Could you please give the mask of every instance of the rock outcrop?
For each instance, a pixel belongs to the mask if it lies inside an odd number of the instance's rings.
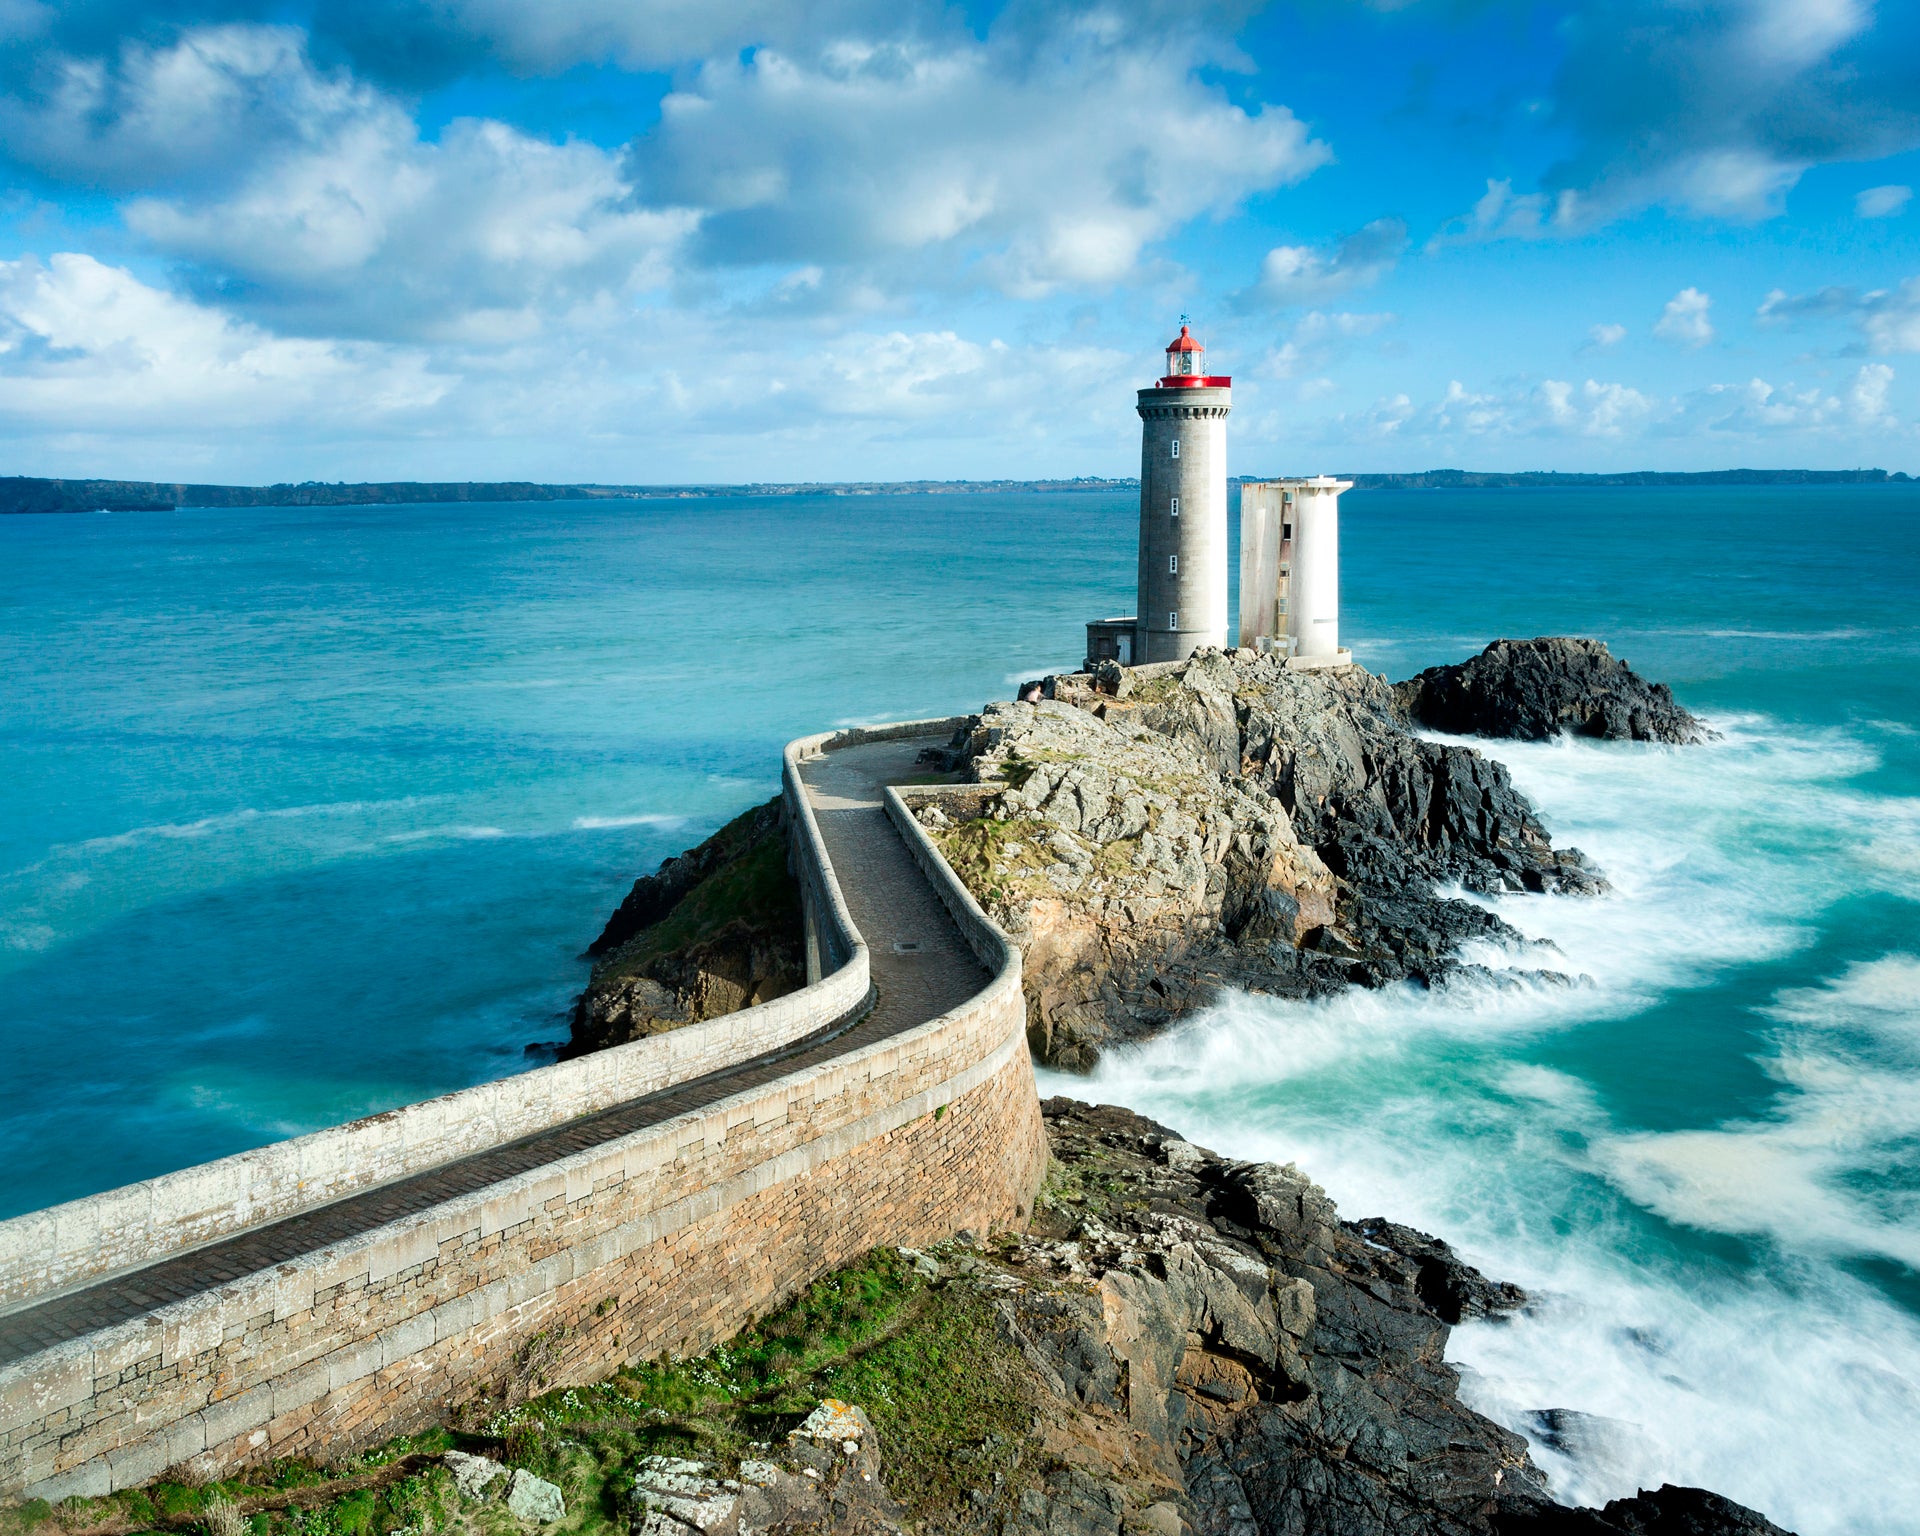
[[[1611,654],[1605,642],[1583,638],[1545,637],[1528,640],[1499,640],[1468,661],[1428,669],[1394,688],[1395,700],[1411,719],[1432,729],[1453,734],[1543,741],[1564,733],[1600,739],[1692,744],[1713,734],[1674,700],[1667,685],[1648,682]]]
[[[633,1481],[631,1536],[904,1536],[906,1514],[883,1485],[877,1437],[865,1413],[855,1405],[828,1398],[788,1435],[782,1451],[741,1460],[733,1477],[712,1463],[656,1454],[643,1459]]]
[[[1496,1523],[1496,1536],[1791,1536],[1762,1515],[1710,1491],[1667,1484],[1654,1491],[1641,1491],[1632,1497],[1613,1500],[1600,1509],[1574,1508],[1548,1503],[1523,1504],[1505,1511]]]
[[[1378,1536],[1550,1536],[1561,1531],[1589,1536],[1768,1536],[1778,1528],[1714,1493],[1669,1487],[1587,1511],[1555,1504],[1522,1439],[1462,1404],[1445,1353],[1450,1318],[1507,1313],[1527,1304],[1518,1289],[1487,1280],[1436,1240],[1386,1221],[1344,1222],[1323,1192],[1295,1168],[1226,1161],[1131,1111],[1053,1098],[1043,1106],[1057,1166],[1030,1233],[998,1243],[988,1259],[945,1261],[994,1293],[1006,1330],[1043,1384],[1036,1426],[1047,1471],[995,1526],[997,1536]]]
[[[740,816],[694,848],[664,862],[656,873],[639,879],[587,953],[598,958],[588,986],[577,1003],[564,1056],[579,1055],[733,1011],[795,991],[805,983],[804,935],[797,891],[788,873],[779,797]]]
[[[71,1536],[252,1528],[257,1536],[405,1530],[483,1536],[548,1527],[632,1536],[1648,1536],[1786,1536],[1759,1514],[1701,1489],[1666,1486],[1586,1510],[1558,1504],[1525,1439],[1462,1404],[1446,1354],[1451,1325],[1466,1317],[1497,1319],[1530,1304],[1519,1289],[1482,1275],[1442,1241],[1381,1218],[1349,1222],[1298,1168],[1226,1159],[1131,1111],[1055,1098],[1042,1106],[1053,1162],[1027,1231],[960,1235],[927,1251],[880,1247],[695,1359],[634,1361],[601,1382],[558,1387],[495,1413],[499,1398],[466,1403],[447,1429],[412,1435],[337,1468],[300,1460],[247,1469],[212,1489],[165,1483],[60,1505],[0,1511],[0,1530]],[[1567,1454],[1605,1450],[1611,1421],[1552,1407],[1527,1415],[1528,1432]]]
[[[1048,1064],[1086,1068],[1109,1046],[1149,1034],[1228,987],[1300,997],[1409,979],[1430,986],[1470,969],[1461,951],[1477,939],[1518,951],[1526,941],[1483,905],[1438,894],[1455,883],[1473,892],[1599,892],[1605,883],[1577,850],[1557,848],[1503,766],[1469,746],[1417,737],[1388,683],[1361,670],[1294,673],[1278,657],[1245,651],[1199,653],[1181,668],[1052,678],[1040,703],[991,704],[958,735],[940,759],[981,787],[973,797],[948,797],[922,818],[976,896],[1024,947],[1032,1049]]]

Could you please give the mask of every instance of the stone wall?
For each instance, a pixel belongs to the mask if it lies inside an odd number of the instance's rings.
[[[587,1381],[630,1359],[702,1350],[791,1296],[814,1276],[882,1242],[929,1243],[962,1228],[989,1229],[1025,1219],[1046,1158],[1026,1038],[1018,952],[991,926],[897,802],[888,808],[993,977],[965,1006],[913,1029],[493,1185],[0,1369],[0,1493],[58,1497],[131,1486],[191,1457],[221,1467],[290,1454],[342,1451],[429,1424],[481,1389]],[[865,945],[852,929],[793,764],[817,739],[789,747],[786,767],[795,850],[845,964],[799,997],[844,1012],[842,992],[866,995]],[[721,1020],[762,1051],[787,999]],[[457,1120],[464,1094],[438,1101],[443,1122]],[[529,1083],[563,1067],[508,1080],[530,1101]],[[50,1293],[14,1275],[14,1296]],[[627,1046],[568,1065],[573,1068],[634,1051]]]
[[[796,877],[822,918],[834,962],[820,984],[747,1010],[485,1084],[0,1222],[0,1309],[7,1309],[415,1174],[712,1072],[814,1032],[863,1003],[869,988],[867,954],[834,888],[788,749],[785,784]]]

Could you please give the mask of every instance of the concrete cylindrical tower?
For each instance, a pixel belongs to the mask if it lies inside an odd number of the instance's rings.
[[[1198,647],[1228,645],[1226,446],[1226,420],[1231,407],[1230,377],[1205,375],[1200,362],[1201,346],[1183,323],[1179,337],[1167,348],[1168,370],[1156,386],[1138,391],[1137,410],[1143,421],[1136,659],[1145,662],[1183,659]]]
[[[1338,497],[1351,483],[1322,476],[1285,483],[1290,494],[1293,531],[1286,630],[1293,640],[1292,655],[1305,659],[1330,662],[1337,659],[1339,598]]]

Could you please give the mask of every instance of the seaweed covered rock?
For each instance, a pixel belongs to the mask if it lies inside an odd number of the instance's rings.
[[[1667,685],[1646,681],[1611,653],[1603,640],[1543,636],[1529,640],[1498,640],[1466,662],[1433,667],[1394,687],[1395,700],[1408,717],[1432,729],[1453,734],[1542,741],[1567,732],[1591,738],[1688,744],[1703,741],[1712,734],[1687,710],[1675,702]]]
[[[803,924],[797,888],[788,871],[779,797],[740,816],[694,848],[664,862],[657,872],[639,879],[588,952],[598,958],[587,987],[577,1003],[564,1056],[579,1055],[724,1014],[798,990],[806,980]]]

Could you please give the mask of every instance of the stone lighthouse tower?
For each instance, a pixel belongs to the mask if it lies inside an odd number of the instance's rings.
[[[1138,391],[1137,411],[1143,422],[1137,611],[1132,660],[1150,662],[1184,659],[1198,647],[1228,645],[1226,421],[1231,405],[1230,377],[1207,375],[1201,360],[1203,348],[1183,322],[1179,336],[1166,348],[1167,370],[1156,385]]]

